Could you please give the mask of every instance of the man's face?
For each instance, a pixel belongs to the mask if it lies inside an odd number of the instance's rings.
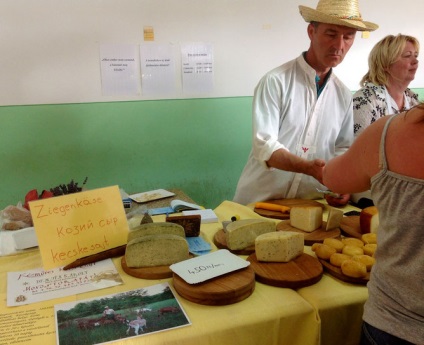
[[[320,68],[330,68],[335,67],[341,63],[352,45],[356,35],[357,30],[352,28],[331,24],[318,23],[308,25],[308,34],[311,41],[311,47],[313,51],[316,62]]]

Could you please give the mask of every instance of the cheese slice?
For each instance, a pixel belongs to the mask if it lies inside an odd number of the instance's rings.
[[[148,223],[142,224],[131,230],[128,234],[128,242],[138,237],[159,234],[170,234],[180,236],[185,238],[185,233],[184,229],[181,225],[169,222],[157,222],[155,223]]]
[[[277,231],[275,232],[266,233],[257,237],[255,241],[255,251],[258,261],[269,262],[288,262],[294,259],[303,253],[304,247],[304,234],[292,231]]]
[[[140,268],[141,267],[149,267],[169,265],[188,259],[189,259],[189,249],[187,241],[181,236],[169,234],[157,234],[138,237],[128,242],[126,249],[125,256],[126,263],[128,267]]]
[[[322,224],[322,208],[319,206],[292,206],[290,213],[290,220],[291,226],[296,228],[307,232],[311,232],[319,228],[321,228]]]
[[[326,231],[341,227],[340,226],[340,224],[343,217],[343,211],[334,207],[330,207],[328,212],[328,216],[326,226]]]
[[[276,231],[276,224],[275,222],[258,219],[245,219],[232,222],[227,225],[225,230],[225,234],[226,242],[228,249],[233,250],[237,250],[244,249],[255,244],[256,237],[262,234],[270,232]]]

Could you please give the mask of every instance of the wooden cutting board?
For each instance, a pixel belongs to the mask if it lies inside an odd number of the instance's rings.
[[[340,224],[340,228],[344,234],[350,237],[361,238],[362,235],[360,225],[360,216],[347,216],[343,217]]]
[[[327,272],[331,275],[345,282],[356,284],[366,285],[368,283],[370,276],[370,272],[367,272],[367,276],[364,278],[357,278],[351,277],[344,275],[339,267],[333,265],[327,261],[325,260],[319,259],[326,272]]]
[[[222,229],[218,231],[217,231],[214,236],[214,244],[220,249],[226,249],[230,251],[232,253],[236,255],[250,255],[251,253],[255,252],[255,246],[253,245],[244,249],[238,250],[232,250],[227,247],[226,239],[224,230]]]
[[[255,272],[256,281],[272,286],[296,289],[312,285],[316,283],[321,279],[323,272],[323,268],[320,262],[316,258],[304,253],[288,263],[279,263],[259,262],[256,257],[255,252],[246,259],[251,262],[251,266]]]
[[[290,220],[284,220],[277,224],[277,231],[292,231],[302,233],[304,234],[304,244],[310,246],[315,243],[321,243],[327,238],[336,238],[340,237],[341,233],[340,228],[332,229],[328,231],[325,231],[326,223],[325,221],[322,222],[322,226],[321,228],[309,233],[291,226],[290,224]]]
[[[321,206],[324,210],[325,205],[314,200],[302,199],[278,199],[274,200],[269,200],[264,202],[268,203],[280,205],[291,207],[294,206]],[[283,213],[276,211],[266,210],[264,209],[254,208],[254,212],[264,217],[272,218],[277,219],[290,219],[290,213]]]
[[[198,284],[189,284],[175,273],[173,275],[173,285],[178,294],[184,298],[192,302],[204,305],[226,305],[235,303],[243,300],[250,296],[253,292],[255,287],[255,272],[250,266],[243,269],[226,274]]]
[[[163,279],[172,277],[173,273],[171,269],[167,265],[163,266],[148,267],[136,268],[128,267],[126,263],[125,256],[123,256],[121,260],[121,264],[122,268],[127,274],[137,278],[146,279]]]

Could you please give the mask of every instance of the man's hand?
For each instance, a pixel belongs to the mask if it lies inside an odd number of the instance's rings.
[[[306,169],[305,174],[312,176],[322,184],[324,165],[325,167],[325,161],[321,159],[315,159],[311,161],[307,161],[307,165],[308,164]]]

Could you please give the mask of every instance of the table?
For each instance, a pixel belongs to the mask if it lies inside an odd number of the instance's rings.
[[[325,274],[319,283],[297,290],[269,286],[257,282],[253,294],[241,302],[224,306],[208,306],[196,304],[182,298],[176,293],[178,299],[192,322],[189,326],[139,337],[120,340],[116,344],[168,344],[172,345],[209,344],[289,344],[293,345],[336,344],[354,344],[358,340],[363,304],[368,296],[366,287],[347,284]],[[2,325],[12,318],[29,315],[33,315],[46,321],[46,327],[42,329],[26,328],[39,336],[26,343],[32,343],[55,344],[55,332],[53,305],[66,302],[77,301],[153,285],[167,281],[172,285],[172,279],[152,280],[137,279],[124,273],[120,264],[120,258],[112,259],[124,281],[123,285],[20,307],[6,308],[6,279],[8,271],[21,271],[43,266],[39,250],[30,250],[22,254],[0,257],[0,335],[8,329]],[[229,201],[225,201],[214,210],[221,221],[230,219],[236,213],[243,218],[262,218],[247,207]],[[202,224],[201,235],[211,243],[214,249],[213,238],[216,232],[222,228],[221,223]],[[153,217],[154,221],[164,221],[165,215]],[[305,247],[305,252],[311,251],[309,247]]]

